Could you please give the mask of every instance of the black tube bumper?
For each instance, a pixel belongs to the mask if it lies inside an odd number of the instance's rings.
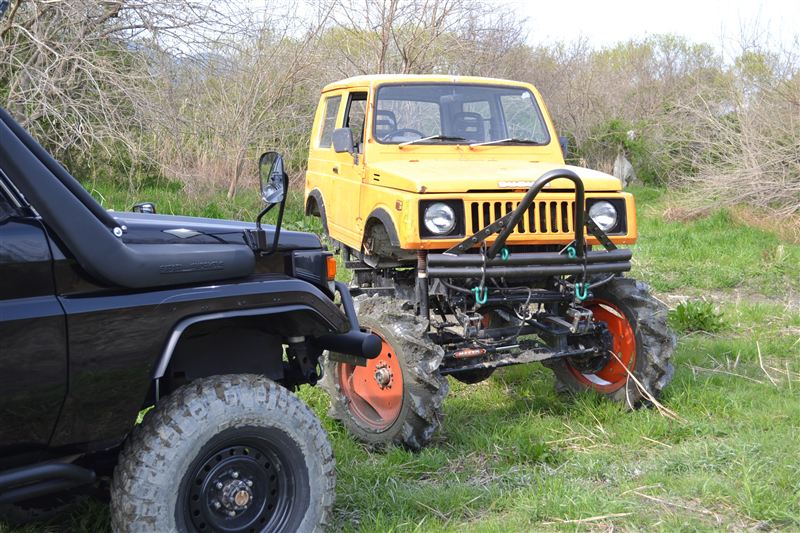
[[[325,335],[315,339],[315,343],[320,348],[353,356],[369,359],[375,358],[380,354],[382,347],[382,342],[380,338],[372,333],[362,332],[357,317],[351,294],[347,285],[341,282],[335,282],[336,290],[340,295],[343,307],[350,324],[350,329],[347,333]]]
[[[628,249],[617,249],[609,251],[589,251],[583,258],[573,257],[558,253],[525,253],[511,254],[505,261],[499,257],[484,260],[482,256],[477,254],[430,254],[427,259],[428,263],[427,274],[429,278],[480,278],[484,276],[488,278],[534,278],[567,275],[588,274],[610,274],[630,271],[632,252]]]

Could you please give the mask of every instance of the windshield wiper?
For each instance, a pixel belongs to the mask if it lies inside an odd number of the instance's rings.
[[[542,143],[531,139],[509,138],[494,140],[477,143],[473,143],[469,145],[470,147],[483,146],[504,143],[522,144],[529,145],[542,145]]]
[[[417,143],[424,141],[434,140],[449,141],[467,141],[468,139],[461,137],[457,136],[437,135],[434,135],[426,137],[417,139],[400,143],[398,146],[405,146]]]

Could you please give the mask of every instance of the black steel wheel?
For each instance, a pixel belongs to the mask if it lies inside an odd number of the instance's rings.
[[[206,446],[208,450],[200,454],[181,484],[179,501],[184,503],[184,523],[191,523],[196,531],[252,532],[257,531],[279,531],[285,528],[293,506],[305,504],[297,480],[306,475],[301,453],[296,444],[282,437],[280,433],[252,427],[245,427],[227,431]]]

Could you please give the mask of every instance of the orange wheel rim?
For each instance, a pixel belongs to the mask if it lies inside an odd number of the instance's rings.
[[[400,363],[393,349],[383,336],[372,331],[382,339],[382,350],[378,356],[367,361],[366,367],[340,363],[337,368],[337,375],[342,393],[347,398],[349,411],[361,424],[379,432],[390,428],[397,419],[401,411],[403,399],[403,379]]]
[[[629,321],[618,307],[605,301],[596,300],[585,306],[592,312],[595,321],[601,321],[606,323],[612,338],[613,351],[616,356],[611,355],[610,359],[604,367],[595,373],[591,374],[581,372],[577,369],[567,360],[569,370],[581,383],[600,392],[609,393],[620,389],[628,380],[628,371],[633,372],[636,360],[636,347],[635,334]]]

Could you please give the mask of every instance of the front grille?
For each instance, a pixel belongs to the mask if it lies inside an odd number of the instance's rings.
[[[529,234],[540,234],[557,235],[573,233],[574,207],[574,201],[558,200],[544,200],[533,202],[512,233]],[[471,215],[471,222],[472,234],[477,232],[493,222],[511,212],[519,206],[519,202],[505,201],[486,201],[482,202],[469,202],[468,211]]]

